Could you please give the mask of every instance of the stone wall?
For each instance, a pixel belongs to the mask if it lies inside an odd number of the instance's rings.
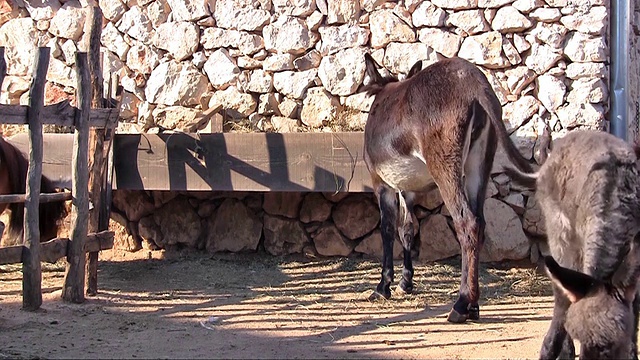
[[[99,0],[104,16],[102,39],[105,76],[119,74],[124,91],[119,132],[168,131],[209,132],[210,124],[197,122],[201,113],[219,104],[224,107],[226,131],[308,131],[363,130],[371,100],[356,92],[365,79],[363,53],[368,52],[391,73],[403,76],[418,59],[427,65],[445,57],[460,56],[478,65],[486,74],[503,106],[504,120],[523,156],[535,160],[542,128],[548,123],[554,139],[575,128],[605,129],[608,100],[608,2],[604,0],[399,0]],[[338,203],[317,194],[298,194],[287,200],[301,206],[284,214],[270,208],[283,194],[212,195],[212,194],[120,193],[141,202],[115,202],[116,217],[129,233],[132,249],[142,242],[163,247],[178,243],[220,251],[211,238],[219,230],[233,235],[238,231],[264,234],[264,247],[271,253],[269,242],[288,241],[284,234],[298,234],[294,244],[277,245],[300,252],[312,240],[318,253],[330,237],[341,255],[366,246],[377,233],[373,213],[377,212],[370,194],[353,194]],[[8,74],[2,86],[1,103],[25,104],[36,46],[45,44],[53,49],[47,88],[48,103],[72,96],[75,84],[74,53],[84,47],[87,0],[8,0],[0,16],[0,45],[7,46]],[[530,247],[521,229],[532,235],[541,235],[540,216],[534,198],[511,183],[501,171],[504,155],[498,152],[486,213],[497,218],[488,222],[488,237],[517,238],[516,257],[526,257]],[[421,227],[432,231],[420,231],[421,242],[435,248],[452,240],[446,210],[431,203],[417,207]],[[351,226],[340,225],[340,208],[361,207],[371,217],[357,234],[347,234]],[[246,214],[247,220],[232,231],[221,218],[234,222],[236,212]],[[162,217],[181,215],[175,228]],[[304,215],[314,203],[313,215]],[[432,251],[418,251],[423,258]]]
[[[112,229],[118,229],[117,246],[128,250],[151,249],[198,248],[209,252],[232,251],[255,251],[261,249],[272,255],[303,253],[308,256],[346,256],[357,254],[378,258],[382,256],[382,242],[378,227],[380,218],[378,207],[372,194],[276,192],[265,193],[239,192],[232,193],[216,192],[191,192],[185,193],[156,191],[148,192],[119,190],[114,192]],[[524,212],[524,205],[507,204],[495,198],[504,187],[491,181],[485,206],[487,226],[487,242],[481,254],[481,261],[519,260],[531,257],[535,262],[539,254],[536,245],[530,253],[531,244],[524,232],[518,215]],[[460,248],[454,234],[450,216],[437,190],[417,198],[414,219],[416,238],[412,248],[413,255],[421,260],[430,261],[451,257],[460,253]],[[402,258],[401,244],[397,241],[394,245],[394,257]]]

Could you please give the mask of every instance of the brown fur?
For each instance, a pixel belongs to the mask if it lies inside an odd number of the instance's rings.
[[[5,194],[24,194],[26,191],[26,180],[28,165],[28,161],[20,151],[0,136],[0,193]],[[59,221],[66,216],[67,212],[64,202],[40,203],[39,218],[41,241],[49,240],[57,235]],[[8,232],[8,239],[15,241],[21,241],[23,229],[24,215],[24,203],[14,203],[12,204],[0,204],[0,213],[8,208],[10,211],[10,220],[7,228]],[[51,181],[42,175],[41,186],[41,193],[52,193],[56,191]]]
[[[538,173],[520,174],[522,178],[535,181],[536,195],[544,217],[550,252],[553,257],[545,260],[554,285],[555,305],[553,319],[541,350],[541,358],[572,357],[574,353],[571,337],[581,342],[581,357],[596,356],[600,358],[628,358],[636,344],[638,301],[636,297],[637,282],[640,270],[640,179],[637,164],[638,151],[622,140],[601,131],[576,131],[555,142],[551,154]],[[635,326],[629,324],[635,320]]]
[[[509,157],[520,170],[531,171],[531,165],[520,154],[511,141],[502,121],[502,108],[485,75],[474,65],[460,58],[445,59],[422,70],[412,68],[407,79],[400,81],[393,77],[382,77],[377,70],[375,61],[365,53],[366,70],[372,82],[362,89],[375,96],[365,129],[365,161],[370,172],[375,193],[381,209],[381,229],[384,250],[382,278],[375,294],[388,298],[390,294],[389,286],[393,279],[392,245],[396,236],[402,241],[404,249],[404,269],[400,289],[406,292],[412,291],[413,268],[411,263],[410,250],[413,239],[412,217],[407,215],[411,211],[414,192],[423,192],[433,185],[428,178],[439,188],[446,206],[452,214],[455,229],[463,251],[461,293],[449,317],[450,321],[459,322],[478,317],[478,259],[484,236],[483,206],[487,183],[497,145],[497,139],[501,141]]]

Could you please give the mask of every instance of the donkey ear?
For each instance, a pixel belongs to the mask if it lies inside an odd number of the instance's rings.
[[[409,71],[407,76],[406,79],[410,78],[422,70],[422,61],[420,60],[418,60],[411,68]]]
[[[364,53],[366,72],[367,74],[370,78],[372,82],[373,83],[377,84],[381,84],[383,79],[377,69],[377,63],[369,53]]]
[[[545,264],[549,275],[554,284],[565,294],[572,303],[574,303],[584,298],[592,289],[602,285],[598,280],[586,274],[560,266],[551,256],[545,256]]]

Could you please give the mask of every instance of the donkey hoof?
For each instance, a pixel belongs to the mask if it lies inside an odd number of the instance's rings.
[[[468,316],[468,314],[462,314],[458,313],[455,309],[451,309],[451,310],[448,316],[447,320],[452,323],[463,323],[467,320]]]
[[[408,295],[412,294],[412,290],[411,288],[407,289],[405,289],[400,285],[399,285],[395,288],[394,293],[397,294],[401,296]]]
[[[412,284],[408,284],[403,281],[401,281],[396,288],[396,292],[402,294],[406,295],[414,293],[413,292],[413,286]]]
[[[470,306],[469,309],[468,319],[471,320],[475,321],[479,320],[480,316],[479,315],[479,308],[476,304],[476,306]]]
[[[382,300],[387,300],[391,298],[391,294],[386,295],[382,294],[377,291],[374,291],[368,298],[368,300],[372,302]]]

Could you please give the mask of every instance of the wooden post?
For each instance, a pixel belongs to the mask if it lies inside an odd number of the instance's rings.
[[[79,109],[77,113],[74,136],[74,152],[72,158],[72,174],[73,182],[72,191],[73,195],[71,221],[72,231],[70,239],[71,243],[68,250],[64,286],[62,290],[62,297],[65,301],[80,303],[84,301],[85,267],[86,262],[84,248],[87,236],[88,224],[88,132],[88,122],[90,113],[91,91],[91,81],[89,73],[87,53],[80,52],[76,54],[76,63],[78,78],[78,103]]]
[[[102,171],[104,159],[104,140],[105,130],[102,128],[95,128],[90,131],[89,150],[90,157],[89,158],[89,186],[90,198],[93,205],[93,209],[89,213],[88,233],[94,233],[104,229],[99,228],[99,213],[104,205],[101,201],[102,186],[102,180],[103,176]],[[102,13],[100,8],[92,5],[88,22],[89,28],[89,71],[92,82],[92,91],[91,108],[100,108],[104,107],[103,98],[103,82],[100,49],[100,42],[102,23]],[[88,296],[96,296],[98,287],[97,282],[98,252],[89,252],[87,255],[87,284],[86,292]]]
[[[43,146],[42,123],[39,115],[44,105],[44,91],[49,62],[50,48],[46,47],[39,47],[34,68],[34,74],[30,88],[29,108],[27,112],[28,124],[28,131],[30,139],[29,158],[25,199],[25,205],[23,269],[23,310],[38,310],[42,303],[41,283],[40,244],[39,215],[39,200],[41,187]]]

